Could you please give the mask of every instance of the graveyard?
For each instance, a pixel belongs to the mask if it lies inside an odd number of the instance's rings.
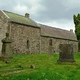
[[[79,80],[80,78],[80,54],[75,53],[74,56],[75,62],[62,62],[58,63],[57,61],[59,58],[59,54],[55,54],[51,56],[52,55],[46,54],[23,54],[17,55],[19,54],[13,54],[12,56],[14,57],[9,60],[5,62],[5,61],[0,60],[0,80]],[[32,64],[32,68],[31,66]]]
[[[46,53],[38,54],[40,53],[34,54],[27,54],[23,53],[19,54],[13,54],[13,52],[11,46],[12,41],[9,37],[9,35],[10,34],[6,33],[6,38],[3,39],[2,42],[3,43],[2,48],[2,54],[0,58],[0,80],[76,80],[74,79],[79,80],[80,78],[80,53],[73,52],[73,45],[71,44],[60,44],[59,47],[59,53],[50,54],[52,53],[50,52],[51,53]]]
[[[27,13],[23,16],[11,12],[5,11],[0,11],[1,17],[2,15],[1,20],[5,23],[4,27],[2,22],[0,28],[2,32],[1,31],[0,39],[1,43],[0,41],[0,80],[79,80],[80,78],[80,53],[78,48],[80,47],[79,44],[80,39],[78,39],[80,35],[78,30],[80,23],[76,25],[77,21],[77,17],[75,15],[74,17],[74,21],[76,30],[75,33],[77,34],[74,34],[73,30],[71,30],[69,31],[49,26],[40,24],[38,24],[29,18],[29,14]],[[6,30],[3,32],[4,28]],[[2,25],[3,26],[3,30],[2,27]]]

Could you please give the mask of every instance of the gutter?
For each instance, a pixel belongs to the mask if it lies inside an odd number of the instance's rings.
[[[78,42],[78,40],[67,39],[63,38],[54,37],[50,36],[40,35],[42,37],[53,38],[57,39],[66,40]]]
[[[10,22],[22,25],[28,26],[36,28],[40,28],[41,27],[31,25],[18,22],[10,20]]]

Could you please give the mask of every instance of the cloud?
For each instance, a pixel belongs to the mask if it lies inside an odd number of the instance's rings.
[[[28,10],[27,6],[21,5],[19,4],[12,9],[16,12],[17,10],[17,12],[22,13]]]
[[[42,22],[44,23],[40,22],[37,23],[40,23],[53,27],[64,29],[68,30],[73,29],[74,32],[75,30],[75,26],[73,22],[73,20],[67,20],[61,19],[63,20],[57,20],[56,22],[56,20],[48,22]]]
[[[27,12],[32,15],[37,16],[39,11],[44,10],[44,8],[41,4],[42,0],[24,0],[24,2],[20,1],[18,1],[18,4],[14,7],[14,11],[16,11],[16,12],[24,14],[26,12]]]
[[[47,20],[48,21],[52,19],[53,20],[54,19],[58,19],[62,18],[67,19],[72,19],[74,14],[76,14],[80,11],[79,10],[80,5],[79,4],[80,2],[78,0],[77,2],[74,0],[47,0],[49,1],[43,0],[43,3],[42,4],[45,8],[46,9],[38,13],[41,14],[35,19],[39,20],[41,17],[42,22],[43,21]],[[76,6],[76,7],[75,8],[75,6]],[[77,8],[77,6],[78,6],[78,7]],[[78,2],[79,2],[79,3],[78,3]]]
[[[17,2],[13,0],[8,0],[10,1],[4,0],[0,0],[0,9],[3,10],[7,10],[12,11],[14,6],[18,3]]]
[[[17,1],[13,0],[0,0],[0,8],[1,10],[5,10],[16,13],[23,15],[26,13],[29,13],[31,18],[35,21],[38,22],[45,23],[49,25],[56,26],[54,27],[59,27],[67,29],[73,28],[74,30],[73,16],[74,14],[78,14],[80,11],[80,1],[78,0],[15,0]]]
[[[75,9],[80,7],[80,1],[78,0],[74,1],[76,0],[68,0],[64,1],[65,0],[62,1],[63,5],[67,8],[67,10]]]

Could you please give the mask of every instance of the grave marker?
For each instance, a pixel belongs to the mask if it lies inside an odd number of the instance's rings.
[[[59,57],[58,62],[75,62],[74,57],[73,49],[73,45],[71,44],[60,44],[59,47]]]
[[[1,58],[4,59],[8,59],[12,57],[12,50],[11,45],[12,41],[9,37],[9,33],[6,33],[6,39],[5,37],[2,41],[3,45],[2,46],[2,51]]]

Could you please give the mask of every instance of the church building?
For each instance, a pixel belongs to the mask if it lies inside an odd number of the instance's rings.
[[[69,31],[58,28],[53,27],[41,24],[36,23],[36,22],[31,19],[29,14],[28,13],[24,14],[26,15],[24,16],[14,13],[3,10],[0,10],[0,54],[1,56],[2,44],[2,39],[4,39],[6,35],[6,33],[9,33],[9,36],[13,41],[11,45],[12,47],[13,53],[20,54],[24,53],[26,54],[41,53],[49,53],[50,50],[52,54],[53,53],[58,53],[59,51],[59,44],[63,43],[64,45],[64,43],[69,44],[73,44],[73,48],[74,52],[77,52],[78,48],[78,43],[75,33],[71,30]]]

